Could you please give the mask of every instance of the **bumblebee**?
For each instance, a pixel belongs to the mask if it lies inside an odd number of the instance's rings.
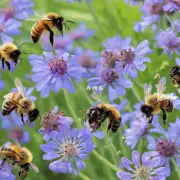
[[[95,130],[101,127],[101,123],[103,123],[107,117],[108,119],[109,117],[109,124],[107,130],[108,132],[110,128],[114,134],[118,129],[119,129],[121,121],[121,117],[120,113],[116,108],[109,104],[99,104],[95,106],[97,107],[93,107],[89,109],[86,115],[85,122],[89,121],[88,122],[92,129]]]
[[[173,85],[177,88],[180,88],[180,66],[175,66],[171,68],[169,72],[171,79],[172,77],[172,81]]]
[[[36,120],[39,115],[39,111],[36,107],[35,109],[35,104],[29,99],[25,97],[23,90],[23,86],[20,80],[21,79],[15,78],[15,80],[14,82],[16,87],[18,91],[17,92],[13,92],[9,93],[4,96],[5,99],[2,105],[2,115],[4,116],[8,115],[14,110],[19,114],[20,114],[23,124],[24,124],[24,120],[23,118],[24,116],[28,116],[30,122],[32,122]]]
[[[53,46],[54,38],[54,31],[53,33],[52,28],[57,28],[61,33],[63,37],[63,26],[65,26],[65,28],[69,29],[69,28],[66,24],[67,22],[74,23],[74,22],[68,20],[64,22],[64,17],[60,16],[57,14],[53,12],[52,12],[50,13],[49,13],[43,18],[36,22],[33,26],[31,32],[31,37],[34,43],[37,43],[41,36],[44,31],[49,31],[49,40],[52,46]]]
[[[0,166],[3,166],[6,161],[8,162],[12,162],[13,167],[14,165],[18,165],[16,166],[20,167],[19,175],[19,179],[23,179],[25,178],[27,174],[31,167],[37,174],[39,171],[39,169],[32,163],[33,157],[32,153],[26,148],[25,147],[21,147],[19,143],[17,141],[16,144],[12,144],[11,142],[7,142],[1,147],[0,148],[0,156],[2,160],[3,158],[2,164]]]
[[[16,64],[15,65],[17,64],[19,59],[21,59],[21,57],[20,57],[22,53],[15,44],[11,43],[6,43],[0,47],[0,58],[2,62],[2,66],[3,70],[5,67],[5,63],[9,71],[11,69],[10,64],[11,60],[12,61]]]
[[[166,122],[167,116],[166,112],[172,112],[173,110],[173,104],[172,100],[174,100],[178,98],[172,94],[163,94],[165,89],[166,79],[167,78],[161,78],[159,82],[156,86],[157,90],[157,92],[152,94],[152,86],[148,86],[147,83],[144,88],[145,100],[145,105],[144,103],[141,107],[142,114],[143,113],[145,114],[148,119],[149,117],[149,123],[151,123],[153,119],[153,115],[155,114],[159,114],[162,110],[163,116],[163,122],[164,126],[166,126]]]

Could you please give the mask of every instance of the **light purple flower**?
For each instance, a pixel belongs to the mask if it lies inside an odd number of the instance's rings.
[[[166,0],[168,1],[164,1],[166,2],[164,6],[163,5],[163,10],[168,12],[179,11],[180,9],[180,1],[178,0]]]
[[[71,31],[69,32],[68,36],[73,40],[87,39],[88,38],[94,35],[95,33],[94,29],[88,29],[86,25],[84,24],[80,24],[79,27],[75,28]]]
[[[73,123],[74,122],[72,118],[70,117],[64,116],[64,113],[58,111],[58,107],[56,105],[55,108],[51,111],[47,112],[42,118],[41,125],[42,123],[42,128],[40,128],[39,132],[44,135],[44,140],[49,140],[50,136],[49,138],[49,133],[52,131],[62,131],[67,128],[71,128],[70,127]]]
[[[138,71],[144,71],[146,68],[146,64],[145,66],[144,62],[149,62],[151,61],[150,58],[146,57],[147,54],[152,53],[152,50],[150,49],[148,40],[145,40],[143,41],[135,48],[130,45],[131,41],[131,38],[129,37],[125,38],[127,39],[122,39],[120,36],[116,36],[112,38],[108,38],[106,42],[105,41],[104,46],[107,52],[107,56],[104,56],[104,61],[110,62],[108,59],[108,53],[109,51],[115,53],[117,58],[116,61],[116,66],[118,70],[119,71],[123,71],[123,73],[127,74],[132,77],[135,78],[138,76]]]
[[[70,3],[77,2],[81,3],[83,1],[81,0],[66,0],[66,2]],[[87,3],[90,3],[92,1],[90,0],[86,0]]]
[[[72,61],[74,64],[80,66],[79,68],[81,68],[82,73],[82,77],[86,78],[90,78],[93,74],[95,72],[96,66],[100,58],[98,53],[96,52],[94,52],[88,49],[87,50],[83,50],[81,47],[77,47],[74,52],[73,58]]]
[[[88,84],[90,87],[97,86],[103,86],[103,89],[106,88],[108,89],[108,95],[109,99],[111,102],[117,98],[119,94],[120,97],[121,96],[125,95],[126,91],[125,92],[125,88],[131,88],[132,86],[132,82],[124,77],[124,76],[115,69],[102,68],[101,70],[98,68],[97,67],[96,76],[89,79],[88,80]],[[96,93],[99,93],[99,91],[96,91]]]
[[[32,55],[29,56],[29,60],[32,67],[32,73],[33,71],[32,77],[32,81],[37,83],[36,87],[37,91],[41,91],[41,97],[46,97],[49,95],[50,91],[57,92],[61,89],[67,89],[70,93],[74,93],[76,89],[72,81],[73,80],[78,81],[76,82],[81,82],[81,73],[78,67],[78,66],[73,65],[71,62],[71,57],[68,53],[54,55],[52,52],[43,52],[44,56]]]
[[[170,29],[168,29],[165,31],[161,30],[157,35],[156,38],[158,47],[164,50],[163,53],[166,54],[172,54],[174,52],[178,54],[180,54],[180,37],[176,36],[178,35]]]
[[[3,44],[7,42],[13,42],[13,38],[10,36],[15,36],[20,34],[19,26],[20,27],[23,25],[20,22],[14,19],[9,19],[6,21],[5,22],[5,17],[6,16],[2,15],[0,17],[0,33],[1,39]]]
[[[15,180],[15,176],[11,173],[12,167],[13,166],[7,163],[4,163],[4,165],[0,167],[0,180]],[[0,160],[0,164],[2,164],[2,160]],[[9,143],[8,141],[7,143]]]
[[[27,18],[31,15],[33,14],[33,10],[32,8],[34,4],[32,1],[33,0],[10,0],[10,2],[8,6],[9,7],[6,7],[1,10],[2,14],[6,15],[5,16],[5,20],[12,19],[12,18],[22,20]]]
[[[85,164],[83,160],[87,158],[89,153],[94,149],[94,145],[91,139],[91,134],[87,130],[86,128],[79,131],[75,128],[71,130],[68,127],[65,131],[57,132],[58,131],[53,131],[49,134],[50,138],[46,143],[40,146],[41,150],[42,150],[46,153],[43,155],[43,159],[51,162],[49,166],[49,169],[57,173],[68,173],[77,175],[80,171],[84,169],[86,165]]]
[[[121,160],[121,162],[119,166],[120,169],[117,173],[117,177],[121,180],[133,180],[137,179],[138,180],[142,179],[159,180],[165,180],[167,176],[166,172],[166,168],[161,166],[160,163],[160,158],[158,157],[153,157],[158,153],[154,152],[144,152],[142,155],[142,157],[140,157],[140,153],[136,151],[133,151],[132,154],[132,160],[127,159],[126,157],[122,157]],[[123,167],[123,170],[121,170],[122,169]]]
[[[178,131],[179,133],[179,119],[177,119],[175,123],[171,123],[171,124],[167,131],[162,128],[162,126],[157,121],[155,125],[155,128],[150,131],[160,134],[161,136],[160,138],[156,140],[154,137],[150,136],[147,138],[149,142],[148,147],[147,145],[148,150],[153,151],[153,152],[156,151],[157,152],[156,157],[159,157],[161,160],[161,164],[166,166],[168,170],[169,176],[170,174],[170,160],[172,159],[176,160],[177,165],[180,167],[180,155],[179,157],[180,149],[180,137]]]
[[[147,118],[140,112],[136,111],[133,115],[133,121],[131,123],[130,128],[127,128],[124,133],[124,134],[125,141],[128,147],[129,145],[131,149],[133,149],[141,138],[146,137],[147,137],[149,133],[148,124],[148,118]]]

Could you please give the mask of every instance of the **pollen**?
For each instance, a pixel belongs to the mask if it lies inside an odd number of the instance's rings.
[[[63,74],[67,73],[67,64],[65,60],[64,61],[63,57],[60,58],[56,56],[52,58],[49,62],[49,64],[48,64],[51,70],[54,74],[65,75]]]
[[[74,157],[75,156],[76,156],[78,151],[77,150],[76,144],[74,143],[69,143],[71,142],[63,144],[63,148],[62,148],[64,156],[69,159]]]
[[[157,143],[156,148],[157,151],[162,155],[166,157],[170,157],[174,156],[177,152],[177,147],[175,143],[173,142],[171,142],[167,140],[161,140],[161,141]]]
[[[126,50],[128,49],[125,49],[121,51],[119,60],[123,66],[124,67],[128,64],[132,63],[133,60],[135,56],[134,52],[130,49]]]
[[[115,71],[117,70],[110,69],[112,70],[107,70],[109,71],[105,70],[101,73],[101,77],[104,82],[110,84],[117,80],[119,77],[117,72]]]
[[[93,68],[95,68],[97,63],[89,56],[88,55],[84,53],[83,55],[79,57],[78,62],[81,66],[88,69]]]

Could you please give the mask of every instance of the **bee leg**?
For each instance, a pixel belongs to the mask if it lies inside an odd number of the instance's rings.
[[[107,129],[107,133],[109,130],[110,129],[111,129],[112,124],[110,123],[112,122],[110,122]]]
[[[47,30],[50,32],[49,37],[50,42],[53,47],[54,37],[54,32],[48,27],[50,26],[46,26]]]
[[[21,114],[21,119],[24,125],[25,125],[24,118],[23,119],[23,114]]]
[[[151,124],[153,119],[153,116],[151,116],[148,122],[148,124]]]
[[[6,158],[4,159],[3,160],[0,166],[3,166],[7,159]]]
[[[3,71],[5,67],[4,64],[5,62],[3,57],[2,60],[2,65]]]
[[[165,110],[161,108],[161,110],[163,114],[163,121],[164,127],[166,127],[166,123],[167,115]]]
[[[10,71],[11,67],[10,69],[10,63],[9,62],[5,62],[7,66],[9,71]]]

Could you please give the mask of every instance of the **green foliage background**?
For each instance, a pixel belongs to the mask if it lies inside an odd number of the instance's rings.
[[[138,45],[142,40],[147,39],[150,41],[152,49],[154,46],[154,35],[150,29],[150,28],[144,33],[135,33],[133,30],[134,22],[140,20],[140,6],[131,7],[131,6],[124,3],[123,0],[92,0],[92,4],[87,4],[84,0],[82,4],[77,2],[70,4],[60,0],[33,0],[35,4],[33,9],[38,10],[46,13],[52,11],[64,16],[66,19],[73,20],[76,27],[80,23],[84,22],[90,28],[95,29],[96,34],[87,41],[82,40],[75,43],[77,45],[97,51],[103,50],[102,44],[106,39],[108,37],[112,37],[119,34],[124,38],[131,35],[132,39],[133,45]],[[37,132],[40,127],[40,123],[38,119],[34,128],[24,127],[31,133],[31,140],[26,146],[34,153],[34,163],[40,168],[40,174],[35,174],[32,170],[28,175],[27,180],[50,180],[50,178],[56,179],[77,180],[82,179],[103,180],[113,180],[117,179],[116,173],[117,169],[116,167],[119,161],[122,156],[131,157],[131,150],[126,146],[122,137],[122,133],[127,126],[121,128],[120,133],[112,134],[110,133],[102,140],[93,139],[97,146],[96,151],[89,155],[89,159],[85,160],[86,164],[86,169],[79,176],[58,174],[52,173],[48,168],[48,162],[43,160],[42,159],[43,154],[39,147],[39,145],[43,143],[42,136]],[[49,97],[44,99],[40,98],[39,92],[35,92],[32,94],[38,97],[36,104],[42,115],[47,111],[53,109],[55,105],[58,105],[60,110],[64,111],[67,116],[72,116],[76,123],[74,127],[82,128],[85,114],[79,111],[88,109],[96,100],[91,98],[90,93],[86,91],[86,83],[84,80],[82,84],[76,84],[77,90],[75,94],[70,94],[64,90],[57,93],[51,93]],[[151,56],[152,62],[148,64],[145,72],[139,73],[139,77],[133,80],[134,84],[132,89],[127,90],[126,96],[117,100],[117,103],[124,99],[130,100],[125,110],[126,111],[132,111],[134,104],[143,99],[143,85],[147,82],[151,84],[155,84],[158,81],[153,78],[156,73],[158,73],[162,76],[167,76],[167,82],[170,82],[167,68],[161,69],[160,68],[165,61],[172,65],[176,64],[173,58],[171,61],[167,55],[162,55],[160,49],[154,49],[154,52]],[[7,71],[1,72],[2,78],[6,84],[6,88],[0,92],[1,97],[10,91],[14,85],[14,77],[18,77],[22,79],[23,83],[26,87],[35,87],[35,84],[24,79],[24,74],[31,74],[31,68],[29,64],[27,55],[23,55],[23,62],[22,66],[17,66],[15,72],[9,72]],[[23,21],[22,33],[14,39],[16,44],[23,42],[26,42],[22,49],[30,54],[41,54],[43,50],[39,44],[32,44],[30,36],[30,32],[33,22],[27,21]],[[141,153],[146,151],[147,142],[143,139],[142,139],[136,148]],[[7,132],[1,129],[1,134],[0,143],[2,144],[8,141],[7,136]],[[102,95],[98,97],[103,102],[108,103],[107,92],[104,91]],[[179,112],[176,109],[173,114],[169,114],[168,119],[170,121],[174,121]],[[180,179],[176,170],[174,170],[171,177],[167,179]],[[177,91],[171,86],[167,86],[167,92]],[[163,18],[160,23],[162,28],[166,28]],[[17,174],[17,169],[13,171]],[[104,126],[104,131],[106,131],[105,124]],[[1,104],[3,99],[2,97],[0,102]],[[74,27],[71,24],[71,29]]]

